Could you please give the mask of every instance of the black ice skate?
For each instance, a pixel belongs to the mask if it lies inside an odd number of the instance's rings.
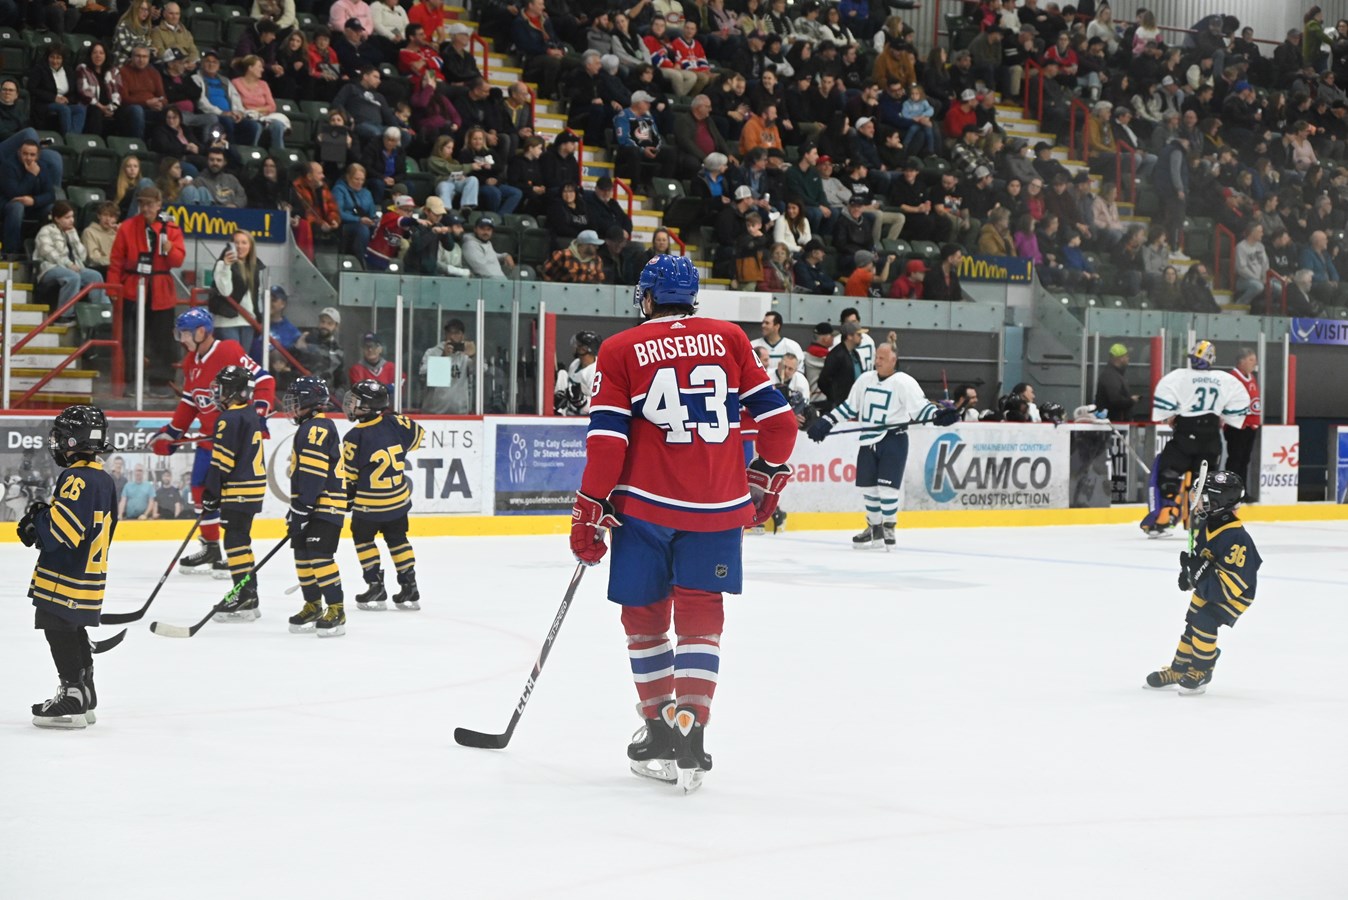
[[[201,540],[201,547],[197,553],[184,557],[179,561],[178,569],[185,574],[213,574],[213,565],[224,560],[217,542]]]
[[[71,729],[84,728],[89,724],[86,717],[87,709],[85,697],[79,680],[68,682],[63,679],[56,695],[43,703],[32,705],[33,724],[39,727]]]
[[[1185,672],[1168,666],[1151,673],[1146,678],[1145,687],[1158,690],[1168,690],[1178,685]]]
[[[644,719],[644,724],[635,734],[627,749],[630,768],[635,775],[675,785],[678,780],[676,760],[677,742],[674,726],[675,704],[671,699],[662,706],[656,718]]]
[[[887,552],[896,546],[896,536],[895,531],[896,525],[892,522],[882,524],[882,534],[884,547]]]
[[[704,725],[698,722],[692,708],[679,706],[674,715],[674,732],[677,743],[677,783],[685,794],[692,793],[701,787],[705,773],[712,769],[712,757],[704,751]]]
[[[94,725],[97,720],[95,712],[97,704],[97,696],[93,678],[94,670],[92,665],[82,671],[81,685],[83,689],[86,702],[85,718],[88,725]]]
[[[382,611],[386,609],[387,593],[383,583],[368,583],[366,591],[356,596],[357,607],[362,610]]]
[[[210,572],[213,578],[220,580],[227,580],[233,577],[229,564],[226,560],[221,559],[212,563]]]
[[[313,633],[316,629],[316,625],[323,612],[322,600],[305,601],[300,612],[289,618],[289,632],[296,634]]]
[[[239,623],[255,621],[260,618],[260,613],[257,588],[255,580],[250,578],[247,582],[243,584],[229,601],[221,605],[213,617],[213,621],[224,623]]]
[[[865,529],[852,538],[852,544],[855,549],[865,550],[878,546],[883,546],[883,530],[880,524],[867,525]]]
[[[1206,686],[1212,679],[1212,673],[1221,651],[1217,650],[1217,655],[1206,667],[1202,668],[1191,665],[1178,682],[1178,689],[1181,696],[1201,694],[1205,692]]]
[[[345,634],[346,619],[342,603],[328,605],[321,618],[317,621],[315,630],[318,637],[322,638],[340,636]]]
[[[396,609],[407,611],[421,610],[419,589],[414,581],[400,586],[398,593],[392,598]]]

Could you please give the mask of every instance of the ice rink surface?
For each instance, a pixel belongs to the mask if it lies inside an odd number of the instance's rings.
[[[589,571],[511,746],[501,753],[457,747],[452,727],[503,730],[573,568],[564,537],[417,539],[424,608],[420,613],[350,611],[347,637],[327,640],[287,634],[285,619],[300,605],[287,559],[262,571],[263,619],[251,625],[211,624],[190,641],[150,635],[150,619],[190,624],[224,593],[226,583],[177,575],[121,646],[98,658],[99,723],[83,732],[45,732],[30,725],[29,705],[52,695],[57,678],[23,592],[35,555],[14,543],[0,549],[12,586],[0,622],[0,896],[6,900],[270,898],[578,898],[652,896],[858,898],[1342,898],[1348,895],[1348,654],[1344,651],[1348,524],[1251,524],[1264,561],[1257,600],[1234,631],[1221,630],[1222,657],[1207,695],[1192,698],[1141,689],[1146,673],[1169,662],[1187,603],[1174,584],[1182,538],[1147,542],[1132,526],[901,531],[897,553],[852,551],[847,533],[789,533],[746,540],[746,595],[728,600],[720,685],[706,742],[716,764],[701,792],[688,797],[628,773],[624,748],[638,724],[617,608],[606,601],[607,565]],[[113,544],[108,612],[140,605],[177,544],[123,542]],[[340,555],[350,599],[360,580],[349,540]]]

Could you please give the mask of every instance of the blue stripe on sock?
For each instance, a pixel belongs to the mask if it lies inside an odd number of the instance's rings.
[[[719,655],[715,654],[699,652],[679,652],[676,657],[675,669],[695,669],[715,672],[719,672]]]
[[[639,658],[629,658],[633,674],[640,675],[648,674],[672,668],[674,660],[674,653],[672,649],[658,655]]]

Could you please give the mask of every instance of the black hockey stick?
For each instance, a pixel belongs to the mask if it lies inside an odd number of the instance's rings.
[[[194,636],[225,606],[234,600],[242,589],[273,556],[289,543],[291,537],[287,536],[274,547],[264,557],[243,580],[234,585],[221,601],[212,607],[205,617],[190,627],[155,622],[151,623],[150,630],[157,635],[180,638],[189,638]]]
[[[100,623],[106,625],[125,624],[139,621],[147,611],[178,562],[196,532],[202,517],[198,516],[191,529],[180,546],[149,597],[139,610],[129,613],[102,615]]]
[[[1196,513],[1202,508],[1202,493],[1208,477],[1209,465],[1207,460],[1203,460],[1200,467],[1200,471],[1192,493],[1189,499],[1189,532],[1188,536],[1189,552],[1193,553],[1196,532],[1198,525]]]
[[[913,425],[926,423],[923,421],[913,419],[906,422],[887,425],[877,425],[839,430],[830,430],[828,436],[844,434],[867,432],[873,432],[877,430],[893,431],[904,430]]]
[[[90,640],[90,649],[92,654],[100,654],[112,649],[122,642],[127,633],[127,629],[123,629],[110,638],[99,641]]]
[[[561,604],[506,730],[501,734],[487,734],[460,727],[454,730],[454,739],[458,744],[468,747],[488,749],[504,749],[509,742],[519,722],[563,621],[574,598],[586,567],[582,562],[576,568]]]

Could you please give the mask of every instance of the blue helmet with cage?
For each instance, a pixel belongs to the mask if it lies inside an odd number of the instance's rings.
[[[649,290],[654,305],[676,305],[696,309],[700,277],[698,270],[691,260],[686,257],[661,254],[650,259],[644,267],[634,290],[633,303],[639,310]]]
[[[1202,370],[1210,369],[1215,362],[1215,348],[1209,340],[1198,340],[1190,350],[1190,356],[1192,368]]]
[[[175,321],[175,338],[184,333],[193,334],[198,327],[204,327],[208,333],[213,333],[213,315],[204,307],[194,307],[180,314]]]

